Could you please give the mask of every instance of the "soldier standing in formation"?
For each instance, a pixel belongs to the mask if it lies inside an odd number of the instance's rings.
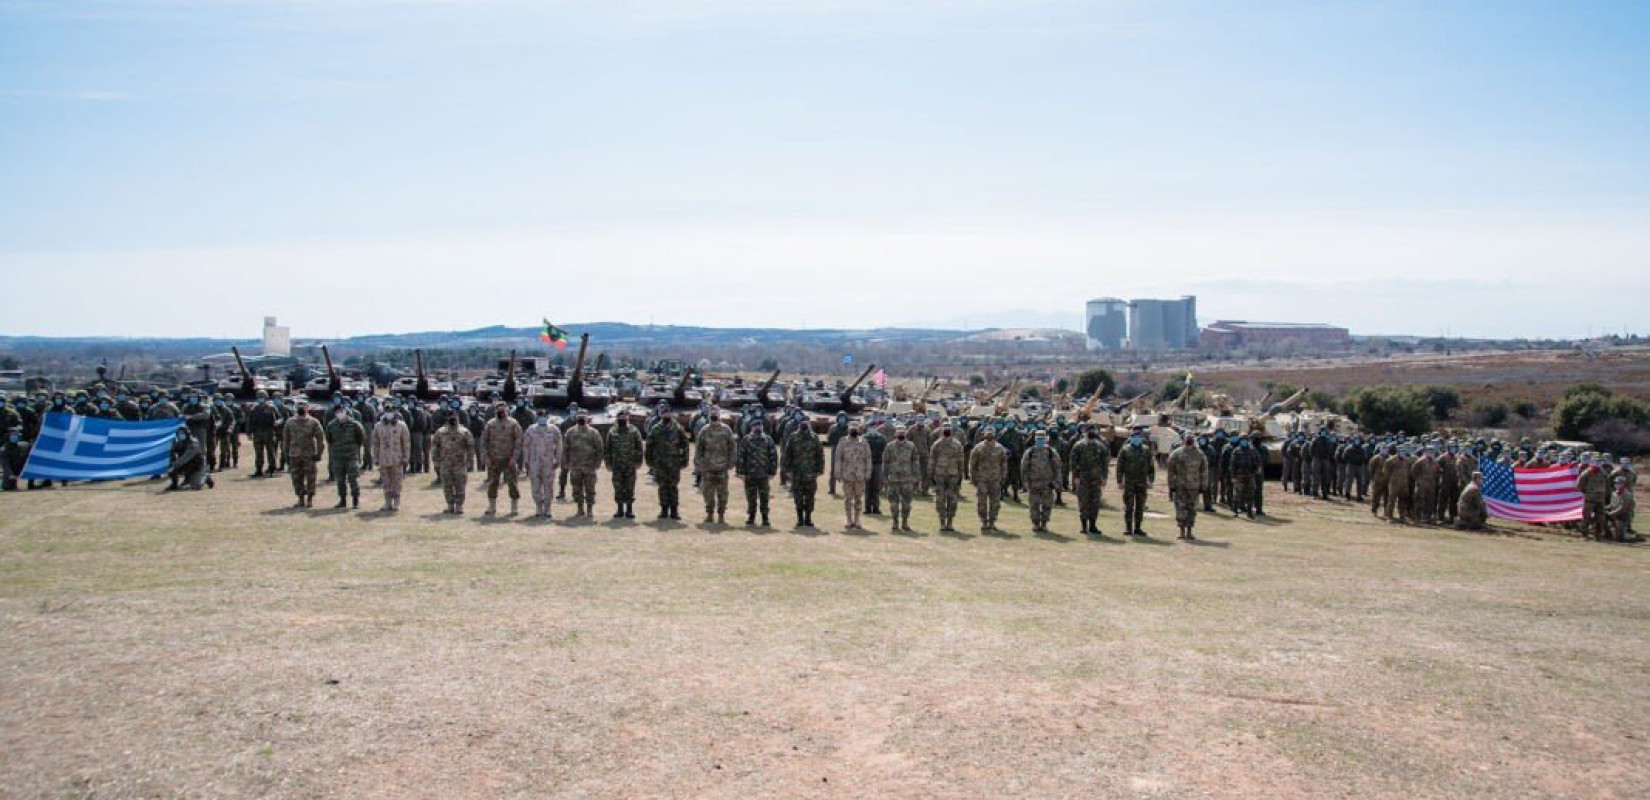
[[[329,458],[329,473],[334,476],[337,482],[339,501],[334,508],[344,509],[353,501],[353,507],[359,508],[359,476],[362,454],[368,443],[364,428],[361,423],[351,417],[347,409],[341,406],[334,410],[334,418],[326,426],[326,435]]]
[[[1047,532],[1057,489],[1061,463],[1059,455],[1050,447],[1046,431],[1039,430],[1035,433],[1031,447],[1027,448],[1021,457],[1020,476],[1024,484],[1029,501],[1028,508],[1034,532]]]
[[[325,450],[324,433],[320,423],[311,416],[307,406],[298,406],[295,417],[285,422],[283,429],[283,443],[294,491],[298,498],[297,507],[312,507],[317,483],[316,465]]]
[[[872,472],[872,457],[870,447],[865,441],[858,425],[850,426],[848,435],[839,441],[834,451],[833,462],[836,466],[837,479],[841,483],[846,517],[846,528],[858,530],[866,484],[870,480]]]
[[[467,492],[467,474],[476,448],[474,438],[467,428],[460,424],[459,412],[448,411],[444,425],[434,434],[432,442],[432,459],[442,486],[447,505],[445,513],[457,515],[462,514]]]
[[[535,504],[535,516],[547,519],[552,517],[551,505],[555,495],[557,472],[562,462],[563,445],[562,434],[558,426],[550,424],[549,417],[541,412],[536,415],[535,424],[529,426],[523,434],[519,464],[527,472],[531,494]]]
[[[1167,464],[1168,488],[1175,511],[1175,515],[1179,531],[1179,539],[1188,541],[1195,540],[1193,533],[1201,495],[1211,479],[1208,460],[1191,435],[1186,435],[1181,445],[1170,453]],[[1234,488],[1241,492],[1241,482]]]
[[[1576,488],[1583,496],[1583,513],[1582,530],[1584,537],[1602,540],[1608,535],[1607,507],[1609,502],[1611,483],[1607,472],[1596,464],[1592,453],[1582,455],[1581,464],[1576,482]]]
[[[1252,520],[1256,515],[1263,465],[1260,455],[1254,448],[1249,437],[1240,437],[1228,458],[1228,467],[1233,483],[1233,499],[1232,506],[1234,515],[1245,514]]]
[[[930,448],[928,462],[936,498],[936,510],[942,532],[953,532],[955,518],[960,502],[960,490],[966,458],[966,450],[954,434],[951,427],[944,427]]]
[[[633,519],[637,472],[645,457],[643,438],[637,428],[630,424],[628,417],[620,415],[613,429],[608,433],[604,456],[609,469],[617,507],[613,519]]]
[[[581,413],[572,427],[564,433],[564,455],[576,505],[575,517],[593,515],[596,496],[597,473],[604,457],[605,445],[601,434],[589,425],[589,418]]]
[[[1428,525],[1435,523],[1438,506],[1438,487],[1440,476],[1440,466],[1433,447],[1429,446],[1423,450],[1423,455],[1411,465],[1410,471],[1413,520]]]
[[[892,530],[910,532],[909,522],[913,499],[921,473],[921,462],[916,444],[909,439],[909,432],[905,426],[895,426],[895,441],[889,443],[883,454],[883,476],[886,483],[893,523]]]
[[[740,439],[736,447],[735,472],[742,478],[747,504],[747,526],[756,524],[756,515],[760,513],[762,527],[769,527],[770,481],[777,472],[779,455],[776,444],[764,430],[763,422],[757,417],[749,423],[747,434]]]
[[[982,532],[996,531],[996,521],[1000,510],[1004,482],[1008,477],[1009,451],[996,440],[995,430],[985,429],[982,440],[971,450],[968,461],[969,471],[975,487],[977,512],[981,522]]]
[[[721,420],[720,415],[712,410],[705,426],[696,437],[695,445],[694,470],[699,479],[706,510],[706,524],[713,522],[725,524],[725,514],[728,502],[728,475],[732,468],[737,446],[737,440],[731,428]]]
[[[783,453],[783,468],[788,475],[799,527],[812,528],[811,514],[814,508],[818,479],[825,466],[824,452],[819,438],[804,421],[786,437]]]
[[[479,445],[486,471],[486,486],[488,501],[487,516],[495,515],[501,480],[507,485],[510,502],[510,515],[517,515],[520,494],[517,482],[518,458],[523,433],[518,422],[509,415],[507,406],[503,403],[497,403],[494,409],[494,418],[488,421],[483,429]]]
[[[1147,536],[1142,527],[1148,489],[1155,481],[1156,468],[1155,461],[1145,443],[1143,430],[1136,429],[1117,457],[1117,478],[1122,490],[1124,505],[1125,536]]]
[[[386,411],[375,426],[371,437],[372,443],[370,450],[378,470],[384,495],[383,511],[399,511],[405,473],[411,459],[410,433],[407,426],[400,421],[398,411]]]
[[[688,436],[678,420],[669,413],[668,404],[660,403],[660,418],[649,430],[646,438],[644,458],[656,484],[660,508],[659,519],[680,520],[679,489],[681,470],[687,465],[689,452]]]
[[[1396,450],[1387,458],[1385,463],[1386,491],[1384,514],[1388,522],[1395,522],[1409,517],[1409,494],[1411,461],[1401,450]]]
[[[844,412],[839,412],[827,434],[826,446],[831,452],[831,457],[828,487],[828,493],[832,496],[837,496],[837,486],[839,479],[837,472],[837,463],[836,459],[837,445],[848,436],[850,427],[848,415]]]
[[[1109,478],[1111,459],[1110,446],[1099,440],[1097,429],[1092,425],[1084,425],[1082,439],[1074,444],[1071,450],[1070,471],[1074,489],[1077,496],[1082,533],[1096,535],[1101,533],[1097,523],[1104,485]]]

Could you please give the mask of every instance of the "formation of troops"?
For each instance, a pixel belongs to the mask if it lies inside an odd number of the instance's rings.
[[[1199,512],[1265,517],[1266,456],[1256,438],[1223,432],[1186,434],[1166,454],[1139,428],[1115,448],[1101,427],[1056,417],[1044,423],[1000,417],[839,416],[822,438],[801,409],[789,408],[771,417],[756,405],[735,413],[704,405],[684,424],[666,403],[637,423],[622,414],[605,433],[577,405],[555,416],[526,402],[469,403],[454,397],[431,403],[396,397],[333,398],[323,404],[261,394],[249,404],[199,391],[135,395],[103,391],[14,398],[0,407],[5,489],[13,491],[45,414],[53,411],[114,420],[178,419],[168,490],[213,488],[213,473],[239,468],[243,439],[251,443],[252,478],[289,475],[297,507],[312,507],[323,480],[338,494],[335,508],[360,508],[361,472],[377,471],[385,511],[399,511],[406,474],[433,473],[441,484],[448,514],[464,514],[471,473],[483,473],[488,515],[498,514],[499,494],[507,495],[510,514],[518,514],[524,477],[538,518],[548,518],[571,484],[575,518],[595,515],[601,470],[607,470],[617,519],[633,519],[639,471],[645,467],[657,493],[660,519],[681,520],[680,486],[686,470],[702,498],[706,523],[725,523],[732,475],[741,479],[748,525],[770,526],[774,481],[789,491],[798,527],[812,527],[819,484],[842,499],[849,529],[861,528],[863,515],[887,515],[894,531],[910,531],[913,499],[932,495],[942,532],[955,532],[964,483],[971,484],[980,529],[994,533],[1004,500],[1024,501],[1034,532],[1048,532],[1053,509],[1075,494],[1082,534],[1099,535],[1104,488],[1112,483],[1121,495],[1122,535],[1142,537],[1149,492],[1163,471],[1180,539],[1191,541]],[[1630,460],[1548,446],[1394,436],[1342,435],[1327,429],[1294,434],[1281,444],[1281,488],[1307,497],[1370,503],[1370,512],[1389,521],[1479,529],[1487,523],[1479,458],[1522,467],[1574,463],[1586,508],[1577,528],[1589,538],[1639,541],[1632,532],[1634,473]],[[26,489],[51,489],[51,481],[27,481]]]

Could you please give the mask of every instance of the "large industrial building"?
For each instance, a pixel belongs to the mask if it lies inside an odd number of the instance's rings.
[[[277,325],[277,317],[270,316],[264,318],[263,335],[263,354],[267,356],[289,356],[291,352],[291,339],[289,327]]]
[[[1128,304],[1119,298],[1102,298],[1089,301],[1086,307],[1086,324],[1087,346],[1088,350],[1118,350],[1123,348],[1127,339],[1127,318]]]
[[[1135,299],[1128,304],[1128,347],[1137,350],[1171,350],[1191,348],[1197,346],[1199,333],[1196,316],[1196,297],[1187,295],[1177,300]]]
[[[1208,349],[1229,349],[1260,346],[1279,346],[1291,343],[1303,348],[1312,349],[1344,348],[1352,344],[1349,329],[1314,323],[1277,323],[1222,320],[1203,328],[1199,337],[1199,346]]]

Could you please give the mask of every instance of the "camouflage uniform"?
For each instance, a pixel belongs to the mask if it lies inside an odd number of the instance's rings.
[[[1480,486],[1470,481],[1457,500],[1457,513],[1454,525],[1458,530],[1481,530],[1486,526],[1488,514],[1486,504],[1482,496]]]
[[[747,525],[755,523],[758,510],[761,515],[761,525],[769,525],[770,484],[772,478],[778,471],[779,454],[775,442],[762,428],[753,425],[751,431],[738,442],[735,459],[735,472],[742,478],[747,504]]]
[[[1178,447],[1170,453],[1167,465],[1168,490],[1175,509],[1175,516],[1182,538],[1190,539],[1194,528],[1202,492],[1211,480],[1209,464],[1206,456],[1195,444],[1187,443]]]
[[[1132,441],[1119,452],[1116,465],[1118,481],[1122,488],[1124,508],[1125,535],[1144,535],[1142,527],[1148,488],[1155,480],[1156,466],[1150,450],[1145,444]]]
[[[213,405],[216,451],[215,469],[219,471],[226,470],[238,462],[239,438],[239,429],[235,412],[228,403],[220,401]]]
[[[936,495],[936,509],[942,531],[951,531],[960,501],[960,488],[966,460],[966,451],[961,441],[954,435],[947,436],[942,432],[929,449],[928,464]]]
[[[984,530],[995,530],[995,524],[1000,508],[1004,481],[1008,479],[1009,450],[992,438],[986,438],[976,444],[969,456],[969,471],[976,488],[977,512]]]
[[[920,422],[910,427],[907,437],[916,448],[919,465],[919,473],[916,493],[923,496],[927,495],[931,480],[931,466],[929,462],[929,456],[933,440],[932,431],[928,424]]]
[[[1440,473],[1440,463],[1429,453],[1424,455],[1411,466],[1410,474],[1412,486],[1412,517],[1423,524],[1431,524],[1435,522],[1438,504],[1438,493]]]
[[[363,450],[369,445],[363,425],[346,415],[343,419],[334,418],[326,425],[326,433],[329,457],[329,472],[336,477],[339,496],[338,508],[344,507],[346,500],[346,489],[357,508],[359,504],[359,475]]]
[[[660,518],[680,519],[679,504],[679,486],[681,471],[687,464],[689,449],[687,433],[672,416],[662,420],[651,429],[645,443],[645,460],[657,485],[660,509]]]
[[[732,469],[737,443],[731,428],[726,424],[718,420],[706,425],[696,438],[694,466],[695,472],[700,478],[700,485],[706,509],[706,522],[716,521],[725,523],[725,514],[728,501],[728,471]]]
[[[605,461],[610,471],[617,509],[614,517],[634,518],[633,505],[635,500],[637,472],[644,460],[644,442],[640,432],[636,427],[627,423],[614,425],[608,434],[605,453]]]
[[[1386,478],[1387,464],[1387,456],[1377,451],[1370,459],[1368,467],[1370,478],[1370,492],[1371,514],[1379,516],[1388,495],[1388,490]]]
[[[1033,445],[1021,456],[1020,475],[1028,495],[1030,517],[1034,531],[1046,531],[1051,515],[1061,469],[1061,460],[1057,452],[1047,444],[1046,438],[1034,439]]]
[[[387,419],[376,425],[371,437],[373,458],[378,468],[385,498],[385,510],[399,510],[405,471],[410,461],[410,434],[406,425],[396,420]]]
[[[300,505],[312,505],[316,487],[316,464],[324,451],[325,439],[321,424],[311,416],[303,415],[286,421],[283,427],[283,442],[289,465],[292,483]]]
[[[279,415],[271,402],[263,398],[247,414],[247,427],[253,441],[255,470],[254,477],[260,477],[274,472],[279,464],[279,457],[277,439]]]
[[[1439,476],[1436,516],[1440,522],[1454,523],[1457,515],[1457,504],[1461,490],[1461,485],[1459,481],[1458,458],[1454,453],[1446,452],[1438,458]]]
[[[1582,529],[1585,536],[1602,540],[1608,535],[1607,506],[1611,491],[1610,482],[1606,471],[1590,463],[1582,467],[1576,481],[1576,488],[1584,497]]]
[[[564,452],[566,468],[570,476],[576,508],[575,516],[592,515],[596,496],[597,474],[604,456],[605,444],[601,434],[581,419],[581,424],[576,424],[564,433]]]
[[[447,504],[447,513],[458,514],[462,513],[467,491],[467,474],[476,449],[474,437],[464,425],[459,424],[455,415],[450,423],[442,425],[432,437],[431,447],[434,466],[442,485]]]
[[[921,477],[922,467],[917,445],[906,436],[896,433],[896,439],[888,445],[883,455],[883,474],[887,487],[894,530],[910,530],[909,523],[913,496]]]
[[[1228,459],[1228,468],[1233,486],[1233,501],[1232,506],[1235,513],[1243,513],[1253,518],[1257,510],[1257,496],[1259,492],[1262,466],[1260,455],[1252,445],[1247,446],[1241,443],[1233,449]]]
[[[1111,455],[1109,445],[1097,438],[1090,438],[1086,435],[1071,448],[1070,469],[1073,486],[1078,499],[1080,519],[1084,533],[1099,533],[1097,520],[1102,501],[1102,490],[1110,474]]]
[[[506,484],[511,502],[511,512],[516,513],[520,495],[517,481],[518,473],[517,457],[523,433],[518,422],[506,414],[496,415],[485,424],[479,445],[486,471],[486,487],[489,504],[488,513],[495,513],[501,480]]]
[[[836,476],[842,486],[848,528],[858,528],[866,484],[872,476],[872,459],[870,446],[863,437],[850,435],[840,440],[835,449],[833,462],[836,466]]]
[[[884,467],[884,457],[888,439],[881,431],[879,426],[874,426],[862,436],[870,448],[872,457],[872,472],[866,486],[865,505],[865,513],[876,515],[881,513],[881,496],[885,480]]]
[[[785,441],[783,464],[789,478],[793,498],[796,508],[799,527],[812,527],[811,514],[814,509],[818,478],[824,467],[824,452],[818,436],[805,423],[795,429]]]
[[[526,470],[537,516],[550,518],[552,502],[555,496],[557,472],[562,463],[563,447],[563,436],[558,426],[550,424],[544,419],[527,428],[523,434],[519,459],[520,466]]]
[[[1408,457],[1399,452],[1387,457],[1385,468],[1386,482],[1386,495],[1384,509],[1385,518],[1389,521],[1408,518],[1410,514],[1410,505],[1409,498],[1411,463]]]

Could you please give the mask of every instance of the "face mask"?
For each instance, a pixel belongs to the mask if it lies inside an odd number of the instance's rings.
[[[20,435],[16,434],[10,434],[7,439],[12,443],[16,443],[20,441]]]
[[[341,421],[347,418],[347,413],[341,410],[335,413],[335,418]]]

